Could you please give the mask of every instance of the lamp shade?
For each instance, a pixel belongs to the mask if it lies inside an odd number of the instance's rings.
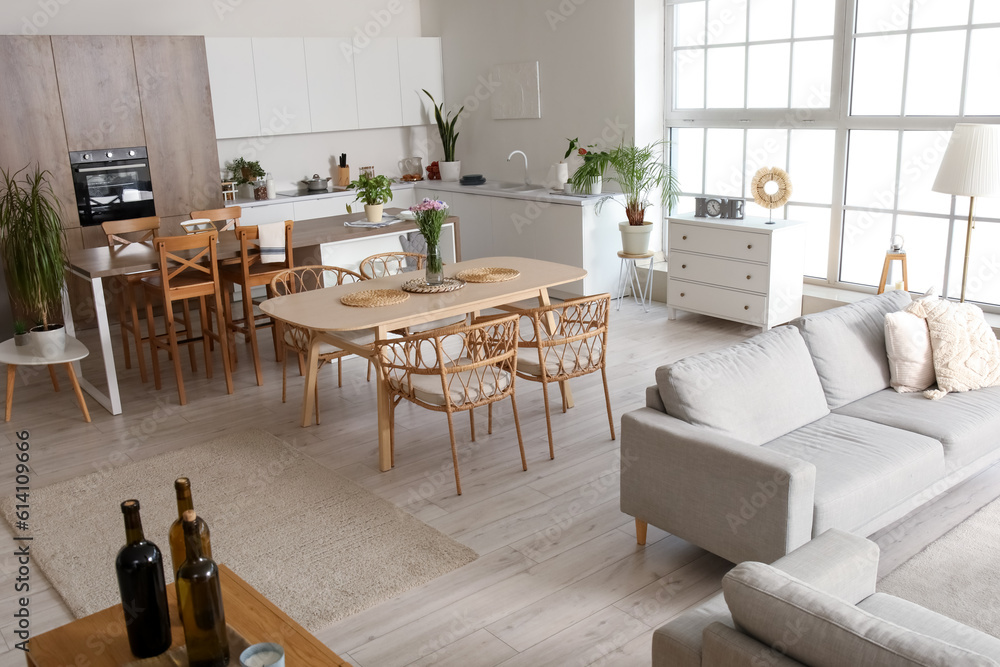
[[[1000,195],[1000,125],[970,124],[956,124],[944,156],[932,190],[947,194],[962,196],[991,196]]]

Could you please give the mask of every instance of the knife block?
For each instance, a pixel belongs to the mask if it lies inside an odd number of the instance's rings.
[[[342,187],[349,187],[351,181],[350,174],[350,166],[342,167],[337,166],[337,180],[336,185]]]

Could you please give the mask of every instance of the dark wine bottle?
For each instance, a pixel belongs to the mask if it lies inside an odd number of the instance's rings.
[[[171,632],[161,551],[155,544],[145,539],[140,517],[140,505],[138,500],[130,499],[121,504],[126,530],[126,544],[118,553],[115,564],[130,650],[138,658],[154,657],[163,653],[171,646]]]
[[[178,517],[169,528],[169,541],[170,545],[172,573],[176,576],[177,571],[185,560],[185,542],[182,518],[185,511],[194,510],[193,505],[190,481],[188,477],[180,477],[175,482],[175,487],[178,511]],[[209,527],[203,518],[199,516],[196,519],[196,528],[200,538],[202,555],[208,559],[212,558]]]
[[[185,559],[177,573],[176,584],[178,607],[184,631],[190,667],[226,667],[230,656],[224,613],[218,567],[211,559],[204,557],[201,551],[201,539],[197,529],[197,516],[194,510],[186,510],[183,516],[183,527],[185,539]]]

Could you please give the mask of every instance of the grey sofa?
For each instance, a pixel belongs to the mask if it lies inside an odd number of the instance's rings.
[[[656,370],[656,386],[647,389],[647,406],[623,415],[621,451],[621,510],[635,517],[641,544],[648,522],[733,562],[749,560],[770,563],[832,527],[865,536],[887,525],[1000,458],[1000,387],[950,395],[936,401],[892,390],[884,340],[884,313],[904,308],[911,301],[908,292],[896,291],[805,317],[726,348],[686,358]]]
[[[857,666],[904,667],[995,667],[1000,659],[1000,640],[903,599],[875,591],[879,548],[869,540],[833,529],[770,565],[746,561],[723,577],[723,591],[657,629],[653,639],[653,667],[788,667],[806,665],[812,667]]]

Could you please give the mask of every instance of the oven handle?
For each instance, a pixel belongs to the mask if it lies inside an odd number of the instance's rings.
[[[93,167],[85,168],[77,168],[76,171],[80,173],[84,173],[106,171],[120,170],[124,168],[139,168],[148,166],[144,163],[130,163],[130,164],[114,166]]]

